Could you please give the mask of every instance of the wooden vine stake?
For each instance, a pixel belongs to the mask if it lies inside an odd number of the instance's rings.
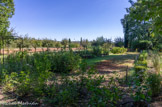
[[[128,67],[127,65],[126,72],[126,80],[125,80],[127,84],[128,80]]]

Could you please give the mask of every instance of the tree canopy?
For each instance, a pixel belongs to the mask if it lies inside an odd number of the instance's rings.
[[[142,43],[147,44],[149,43],[151,45],[144,45],[147,46],[143,49],[154,49],[154,48],[158,49],[162,49],[162,28],[161,23],[162,25],[162,17],[161,19],[162,13],[162,1],[160,0],[137,0],[137,2],[134,2],[131,0],[128,1],[131,3],[131,7],[130,7],[126,9],[127,13],[121,21],[122,24],[124,29],[124,46],[133,49],[138,48],[139,50],[141,42]]]
[[[0,32],[2,36],[2,32],[3,33],[8,30],[6,29],[8,28],[10,23],[9,22],[9,18],[11,18],[14,14],[15,10],[14,5],[14,1],[12,0],[0,0]]]

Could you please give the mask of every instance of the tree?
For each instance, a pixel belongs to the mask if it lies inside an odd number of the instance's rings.
[[[82,41],[83,41],[81,36],[80,42],[80,46],[82,46]]]
[[[61,43],[60,42],[56,42],[55,46],[57,49],[57,51],[60,47],[61,49]]]
[[[3,33],[2,33],[6,28],[6,31],[8,27],[9,29],[9,18],[11,18],[14,14],[15,10],[14,5],[14,1],[12,0],[0,0],[0,32],[1,36]]]
[[[16,45],[19,49],[19,51],[22,51],[23,45],[23,40],[19,38],[19,39],[16,40]]]
[[[61,42],[61,43],[64,47],[65,50],[68,44],[68,39],[64,38]]]
[[[132,5],[131,7],[126,9],[127,13],[121,21],[122,25],[123,25],[124,33],[124,46],[127,48],[131,48],[129,49],[135,50],[136,48],[140,48],[140,45],[138,45],[141,40],[147,40],[153,42],[153,39],[151,35],[152,31],[152,22],[148,20],[139,20],[133,16],[135,15],[133,14],[136,14],[136,11],[135,13],[131,12],[134,11],[135,8],[137,8],[136,3],[134,3],[134,2],[130,0],[131,5]]]
[[[102,35],[101,37],[97,37],[96,40],[93,40],[92,45],[95,46],[102,46],[106,41],[106,37],[105,39]]]
[[[71,50],[71,39],[69,37],[69,50]]]
[[[47,52],[49,49],[49,47],[53,47],[53,41],[46,38],[47,39],[43,39],[42,44],[42,46],[47,48]]]
[[[26,34],[24,38],[23,39],[23,48],[29,48],[31,46],[30,41],[31,37],[30,39],[27,34]]]
[[[32,38],[31,43],[31,44],[35,50],[35,53],[38,46],[39,48],[41,44],[39,40],[37,40],[34,38]]]
[[[86,39],[82,41],[82,46],[85,47],[83,48],[87,50],[88,46],[88,42],[89,44],[88,39]]]
[[[125,15],[124,19],[122,19],[122,24],[124,29],[125,39],[125,45],[126,47],[128,42],[128,47],[132,47],[133,44],[137,43],[141,44],[140,41],[145,40],[147,40],[147,43],[153,42],[150,44],[154,44],[152,46],[159,49],[162,44],[162,23],[161,19],[162,15],[162,4],[161,0],[137,0],[137,2],[132,2],[134,1],[130,0],[131,5],[132,6],[126,9],[128,14]]]
[[[124,39],[120,37],[118,37],[114,39],[115,45],[116,47],[120,47],[124,46]]]

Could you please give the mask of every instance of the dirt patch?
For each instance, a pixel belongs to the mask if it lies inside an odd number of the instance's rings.
[[[132,68],[134,64],[134,60],[130,59],[118,60],[118,57],[117,59],[107,60],[105,60],[96,64],[96,68],[99,73],[99,74],[103,75],[107,78],[113,77],[116,73],[117,74],[121,76],[119,77],[124,77],[126,73],[126,70]]]

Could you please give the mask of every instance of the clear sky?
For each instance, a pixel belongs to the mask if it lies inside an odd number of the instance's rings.
[[[28,34],[30,38],[31,37],[40,38],[48,38],[53,39],[62,40],[62,38],[71,38],[71,40],[80,40],[80,38],[92,40],[96,38],[96,37],[103,36],[107,38],[123,37],[123,29],[120,21],[124,16],[126,12],[125,8],[129,7],[130,3],[126,0],[14,0],[15,2],[15,15],[10,19],[11,23],[10,27],[13,27],[19,35],[23,35]]]

